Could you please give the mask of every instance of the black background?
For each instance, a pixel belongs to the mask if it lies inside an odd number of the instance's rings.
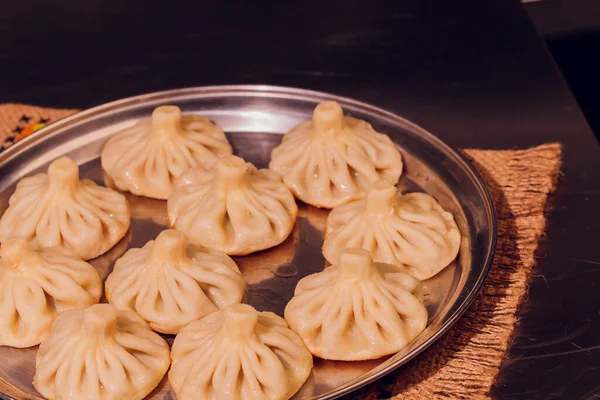
[[[520,311],[521,321],[508,361],[504,364],[493,396],[500,398],[584,398],[600,394],[599,374],[600,356],[600,258],[599,254],[600,224],[600,153],[597,144],[578,107],[518,0],[435,1],[431,0],[325,1],[223,1],[219,2],[131,1],[37,1],[0,1],[0,102],[20,102],[52,107],[85,108],[127,96],[164,89],[202,85],[260,83],[308,88],[349,96],[389,109],[418,123],[455,147],[520,148],[558,140],[565,145],[563,176],[554,200],[546,237],[542,243],[530,295]]]

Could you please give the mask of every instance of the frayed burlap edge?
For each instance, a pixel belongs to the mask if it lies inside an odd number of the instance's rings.
[[[534,257],[539,238],[543,234],[546,222],[544,213],[548,196],[556,186],[561,161],[561,144],[551,143],[525,150],[487,150],[467,149],[462,151],[482,175],[491,193],[496,207],[498,222],[498,239],[495,257],[489,275],[479,296],[461,320],[437,342],[414,360],[397,371],[364,389],[364,398],[373,399],[487,399],[508,349],[517,319],[515,314],[520,303],[527,291],[528,280],[535,262]]]
[[[462,319],[436,343],[409,364],[360,391],[358,396],[371,399],[425,399],[456,398],[479,399],[487,398],[509,346],[512,333],[517,320],[515,314],[519,304],[526,293],[528,278],[534,265],[534,256],[538,241],[545,228],[545,207],[548,195],[554,190],[560,166],[561,144],[554,143],[523,150],[489,150],[467,149],[462,151],[478,170],[486,182],[495,203],[498,219],[498,240],[495,258],[490,273],[481,293]],[[78,110],[51,109],[17,104],[0,105],[0,142],[8,147],[23,129],[40,120],[50,123],[74,113]]]

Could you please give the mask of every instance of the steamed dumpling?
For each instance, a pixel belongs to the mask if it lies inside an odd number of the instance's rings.
[[[106,143],[101,156],[102,167],[110,177],[118,189],[138,195],[160,199],[167,199],[172,192],[175,179],[189,169],[195,167],[208,168],[220,157],[232,154],[232,149],[223,131],[207,118],[199,115],[183,115],[177,106],[160,106],[153,111],[152,118],[142,120],[135,125],[115,135]]]
[[[292,191],[296,197],[304,202],[318,207],[329,208],[363,197],[372,182],[383,179],[393,184],[397,183],[402,171],[402,159],[399,151],[387,135],[376,132],[366,121],[350,117],[344,117],[342,109],[339,104],[333,101],[328,101],[318,105],[314,111],[312,121],[304,121],[283,136],[282,143],[273,150],[269,167],[282,176],[285,183]]]
[[[51,327],[57,315],[66,310],[76,307],[86,307],[99,301],[102,291],[102,284],[100,276],[92,266],[68,249],[59,247],[34,249],[23,238],[15,237],[7,240],[0,246],[0,345],[23,348],[37,345],[50,333]]]
[[[313,355],[326,359],[347,361],[373,359],[396,352],[403,348],[425,329],[428,318],[427,311],[422,302],[422,283],[400,267],[387,264],[374,263],[368,251],[361,249],[346,249],[341,252],[339,263],[320,272],[303,278],[297,285],[294,296],[287,305],[285,311],[285,318],[291,329],[299,335]]]
[[[124,237],[130,225],[130,216],[127,202],[124,196],[110,189],[102,187],[87,179],[79,180],[79,172],[77,164],[68,157],[61,157],[50,164],[47,173],[40,173],[30,177],[23,178],[17,185],[15,193],[9,198],[9,206],[0,220],[0,243],[12,236],[21,236],[44,247],[64,246],[69,248],[86,260],[94,258],[106,252]]]
[[[168,201],[168,215],[171,225],[187,234],[192,240],[205,247],[214,249],[232,255],[243,255],[275,246],[284,241],[293,229],[298,210],[292,193],[282,182],[278,175],[266,169],[257,170],[254,166],[235,156],[221,158],[210,170],[193,169],[181,176],[172,195]]]
[[[451,213],[445,211],[432,196],[424,193],[398,194],[396,187],[384,181],[375,183],[365,199],[337,207],[330,214],[327,221],[327,234],[323,247],[323,255],[330,263],[337,263],[340,250],[349,247],[361,247],[370,251],[376,261],[396,265],[404,264],[411,268],[411,272],[420,279],[424,280],[434,276],[454,260],[459,250],[461,239],[461,235]]]
[[[172,355],[173,364],[169,373],[169,382],[179,400],[205,399],[206,400],[287,399],[297,392],[309,376],[312,368],[312,357],[298,336],[290,330],[284,320],[271,312],[257,312],[253,307],[243,304],[237,304],[211,314],[200,320],[191,323],[178,334],[173,344]]]
[[[135,311],[150,324],[154,330],[163,333],[174,334],[179,332],[181,328],[191,322],[228,305],[241,302],[244,295],[245,283],[235,262],[225,254],[197,247],[189,243],[182,232],[174,230],[167,230],[160,233],[155,241],[149,241],[143,248],[132,249],[116,262],[114,269],[106,281],[106,296],[109,302],[119,309]]]
[[[34,378],[34,385],[38,392],[48,399],[138,400],[142,399],[159,384],[170,365],[169,345],[156,333],[135,313],[130,311],[119,311],[111,304],[98,304],[85,309],[75,309],[64,312],[56,320],[53,326],[51,335],[40,344],[36,359],[36,372]]]

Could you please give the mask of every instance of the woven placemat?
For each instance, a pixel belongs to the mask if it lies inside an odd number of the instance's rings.
[[[481,293],[462,319],[441,339],[422,354],[401,369],[366,387],[351,397],[374,399],[392,399],[487,398],[499,371],[500,365],[510,344],[510,338],[517,320],[515,314],[519,304],[526,292],[528,278],[534,265],[534,256],[538,240],[545,227],[545,207],[548,194],[555,188],[560,165],[561,144],[552,143],[525,150],[490,150],[468,149],[462,151],[480,172],[492,194],[497,211],[499,232],[496,254],[489,276]],[[13,104],[0,105],[0,141],[3,149],[49,123],[71,114],[77,110],[60,110]]]
[[[11,146],[14,143],[24,138],[34,132],[42,128],[48,124],[72,114],[78,111],[73,109],[58,109],[44,108],[26,105],[16,104],[0,104],[0,152]]]

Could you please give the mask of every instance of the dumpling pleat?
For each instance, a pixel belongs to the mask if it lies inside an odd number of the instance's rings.
[[[301,341],[287,326],[283,320],[271,313],[258,313],[249,306],[237,304],[212,314],[187,326],[176,338],[172,350],[173,364],[169,373],[169,381],[179,400],[190,400],[198,398],[217,400],[256,400],[263,399],[284,400],[290,398],[300,387],[307,378],[312,366],[312,358]]]
[[[105,285],[108,302],[120,309],[129,309],[137,312],[158,332],[176,334],[186,325],[191,322],[230,304],[239,303],[244,295],[245,283],[237,266],[233,260],[224,254],[201,248],[191,243],[182,232],[174,230],[164,230],[155,240],[148,242],[142,249],[132,249],[116,262],[112,272],[108,277]]]
[[[402,158],[399,151],[389,137],[376,131],[367,122],[350,117],[344,117],[342,108],[336,102],[324,102],[315,107],[312,121],[304,121],[285,134],[280,145],[273,149],[269,168],[279,173],[288,187],[293,191],[296,197],[305,202],[319,207],[330,208],[364,197],[371,184],[380,179],[385,179],[393,184],[398,182],[402,169]]]
[[[429,195],[422,193],[398,195],[396,188],[388,182],[378,181],[373,186],[365,199],[349,203],[332,210],[327,220],[327,234],[323,246],[323,254],[329,262],[336,263],[339,252],[344,248],[355,247],[363,248],[370,251],[376,261],[398,265],[405,265],[412,268],[413,273],[420,279],[427,279],[436,274],[452,262],[460,249],[461,235],[451,213],[447,212]]]
[[[218,157],[232,154],[232,149],[223,131],[204,117],[195,115],[181,115],[181,110],[173,106],[161,106],[154,110],[152,119],[143,120],[110,138],[103,150],[101,160],[104,169],[119,189],[126,190],[138,195],[167,200],[172,191],[174,182],[181,174],[194,167],[209,168]]]
[[[291,192],[283,183],[280,176],[270,171],[257,169],[252,165],[235,156],[221,158],[210,170],[192,169],[178,179],[175,189],[167,204],[169,219],[172,226],[184,232],[196,243],[232,255],[242,255],[272,247],[284,241],[293,229],[298,210]]]
[[[358,248],[350,248],[343,251],[338,264],[328,267],[325,271],[307,276],[298,283],[295,295],[285,308],[285,317],[290,326],[301,338],[313,354],[326,359],[341,360],[360,360],[371,359],[394,353],[403,348],[425,328],[427,321],[427,311],[420,299],[421,285],[418,279],[408,274],[405,269],[391,265],[374,263],[368,251]]]

